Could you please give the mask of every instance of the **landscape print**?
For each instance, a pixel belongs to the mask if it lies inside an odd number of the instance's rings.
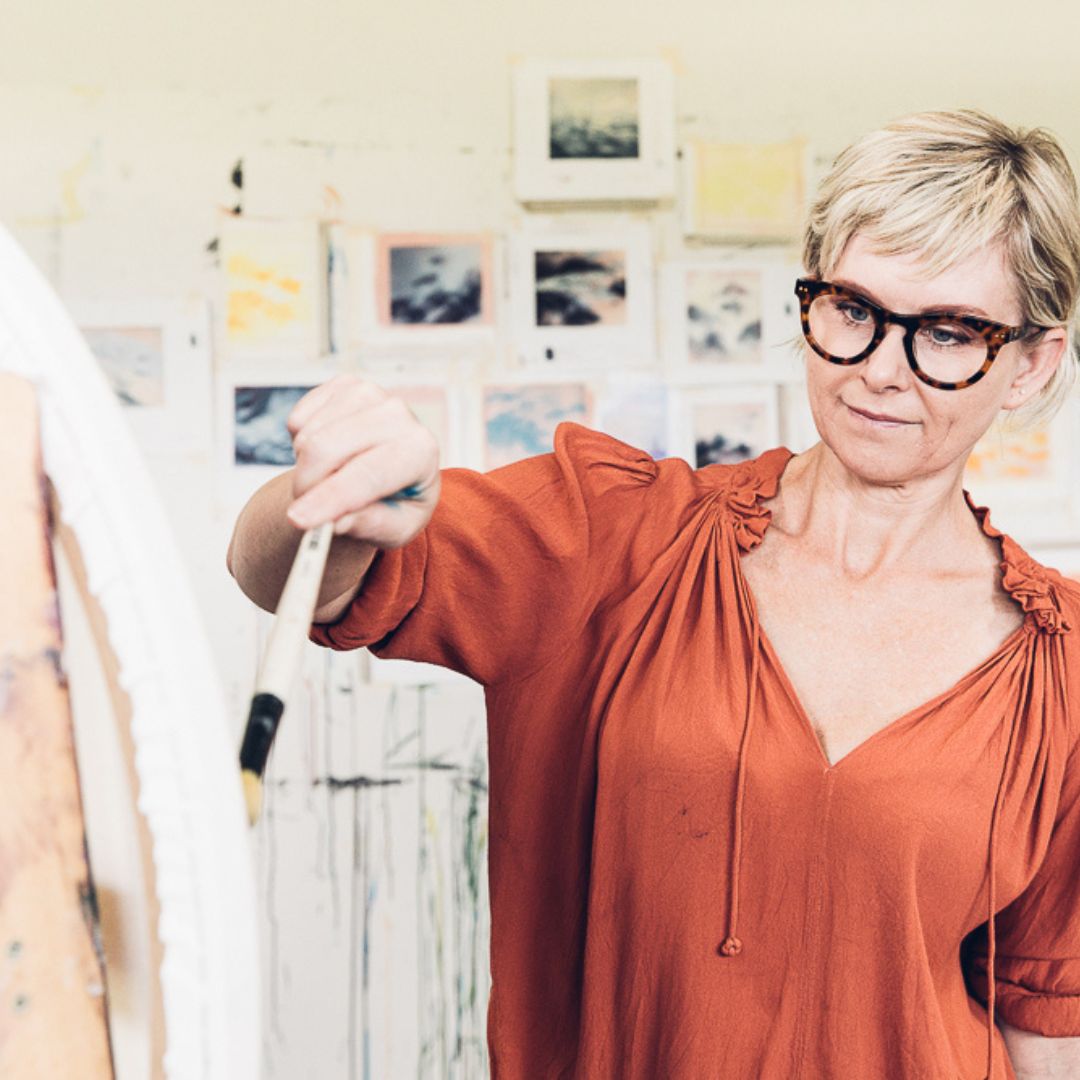
[[[312,387],[308,386],[266,386],[252,387],[236,386],[234,390],[234,461],[236,465],[290,466],[296,463],[291,438],[286,423],[289,414],[294,406]]]
[[[627,319],[626,252],[618,250],[598,251],[559,251],[537,250],[535,254],[536,326],[624,325]]]
[[[686,311],[687,353],[691,362],[752,363],[762,360],[762,274],[755,269],[689,269],[686,279]]]
[[[483,242],[454,242],[450,240],[421,243],[382,238],[378,284],[383,324],[404,325],[469,325],[486,321],[486,252]]]
[[[160,406],[165,404],[163,332],[160,327],[133,327],[104,327],[82,328],[82,334],[121,403],[133,407]]]
[[[634,159],[640,156],[639,129],[639,88],[637,79],[613,78],[562,78],[551,78],[549,85],[549,114],[550,118],[549,151],[551,159]]]
[[[771,446],[774,440],[773,413],[765,401],[742,401],[705,400],[694,402],[691,412],[695,467],[699,468],[713,464],[733,464],[756,457]]]
[[[485,469],[491,469],[531,456],[552,451],[555,428],[565,420],[586,424],[590,421],[591,404],[587,387],[581,383],[509,385],[485,387],[483,407]]]

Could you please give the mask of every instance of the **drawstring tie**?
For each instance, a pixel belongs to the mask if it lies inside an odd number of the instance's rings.
[[[736,956],[742,951],[742,943],[736,933],[737,926],[739,895],[739,874],[741,855],[742,823],[747,755],[754,711],[755,692],[757,687],[760,646],[760,633],[757,619],[752,617],[751,664],[747,701],[738,761],[733,832],[732,863],[730,875],[728,917],[728,932],[718,951],[722,956]]]

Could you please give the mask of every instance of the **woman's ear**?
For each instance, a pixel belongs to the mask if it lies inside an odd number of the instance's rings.
[[[1010,410],[1030,402],[1051,379],[1062,362],[1068,362],[1066,355],[1069,342],[1068,330],[1063,327],[1054,327],[1043,331],[1032,344],[1024,347],[1012,382],[1001,407]]]

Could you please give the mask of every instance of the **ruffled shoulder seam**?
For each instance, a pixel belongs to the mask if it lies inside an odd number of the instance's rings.
[[[1062,608],[1061,595],[1064,579],[1056,572],[1036,561],[1011,537],[991,524],[988,507],[976,505],[969,493],[964,491],[965,498],[980,523],[984,534],[999,543],[1002,556],[1000,566],[1002,574],[1001,585],[1022,608],[1032,620],[1037,629],[1050,634],[1065,634],[1072,630],[1075,621],[1068,618]]]
[[[734,464],[718,464],[706,466],[699,471],[700,479],[708,480],[712,499],[733,531],[735,539],[741,549],[748,551],[760,544],[771,520],[771,510],[763,503],[777,494],[781,474],[793,454],[783,446],[764,451],[759,457]]]

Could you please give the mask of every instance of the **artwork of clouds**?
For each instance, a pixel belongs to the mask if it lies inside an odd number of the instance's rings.
[[[163,334],[160,327],[97,327],[83,329],[82,333],[120,401],[126,406],[160,406],[165,403]]]
[[[552,78],[549,85],[550,145],[549,153],[552,159],[633,159],[639,157],[639,88],[637,79],[613,78]]]
[[[291,438],[286,425],[287,418],[293,407],[312,387],[308,386],[262,386],[258,387],[234,387],[234,462],[238,465],[292,466],[295,462]]]
[[[756,402],[701,402],[694,405],[692,412],[693,435],[696,467],[700,468],[712,464],[734,464],[757,456],[768,448],[770,416],[766,405]]]
[[[597,403],[597,428],[634,447],[643,450],[656,460],[665,457],[669,454],[668,423],[668,394],[666,384],[657,380],[639,385],[610,388]]]
[[[627,317],[626,254],[622,251],[535,251],[536,326],[570,325],[577,326],[626,324]]]
[[[540,384],[485,388],[484,397],[485,467],[490,469],[552,450],[554,432],[559,423],[570,420],[586,424],[589,414],[588,390],[582,383],[566,384]]]
[[[395,324],[466,324],[480,321],[482,312],[483,252],[480,244],[430,246],[394,246],[389,249],[390,273],[390,319]]]
[[[725,363],[758,362],[762,361],[762,275],[758,270],[728,270],[711,268],[688,270],[686,280],[686,320],[688,357],[693,362],[721,362]]]

